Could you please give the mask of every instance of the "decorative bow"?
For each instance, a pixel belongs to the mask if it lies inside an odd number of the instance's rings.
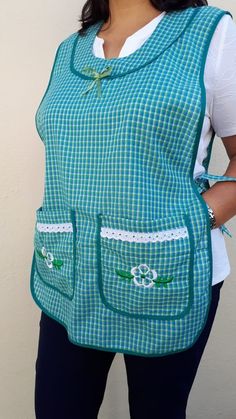
[[[82,95],[84,95],[93,88],[94,85],[97,84],[97,88],[98,96],[101,96],[101,79],[106,77],[109,76],[112,70],[112,68],[113,67],[109,66],[100,72],[97,72],[97,71],[90,67],[86,67],[82,69],[82,73],[91,77],[94,79],[93,81],[89,86],[83,93],[82,91]]]

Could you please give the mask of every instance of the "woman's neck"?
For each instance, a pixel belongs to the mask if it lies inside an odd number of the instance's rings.
[[[122,31],[126,35],[128,32],[132,33],[142,27],[153,19],[161,13],[161,11],[157,10],[150,2],[149,0],[109,0],[110,17],[106,23],[104,23],[102,30],[106,30],[107,35],[114,33],[118,30],[121,35]]]

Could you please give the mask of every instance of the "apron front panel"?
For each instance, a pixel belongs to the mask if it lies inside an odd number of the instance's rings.
[[[185,77],[182,71],[169,76],[161,60],[152,67],[148,66],[143,69],[123,77],[111,80],[104,79],[104,97],[100,101],[96,96],[96,91],[91,91],[87,97],[77,100],[85,81],[70,74],[63,80],[56,80],[40,110],[40,120],[44,128],[48,160],[55,165],[59,193],[68,207],[90,211],[95,214],[100,211],[117,213],[118,217],[126,214],[132,218],[152,218],[162,216],[173,203],[179,208],[188,193],[191,199],[192,190],[186,192],[186,176],[190,169],[194,141],[189,142],[189,128],[186,122],[191,122],[193,131],[197,132],[197,124],[201,110],[201,90],[194,77]],[[50,167],[46,176],[52,178]],[[148,198],[136,202],[139,196]],[[172,116],[167,125],[167,115]],[[188,103],[185,98],[188,94],[190,98]],[[110,94],[110,89],[114,89],[114,95]],[[105,96],[111,96],[108,101]],[[178,87],[174,88],[178,81]],[[181,150],[181,154],[175,150]],[[190,96],[189,91],[193,92]]]
[[[123,60],[98,60],[88,52],[100,23],[89,29],[87,37],[70,36],[61,46],[50,84],[37,112],[36,119],[39,133],[45,144],[46,158],[45,187],[43,203],[36,215],[40,230],[35,231],[35,248],[31,272],[31,292],[38,305],[67,328],[70,340],[81,345],[146,356],[161,356],[182,351],[193,345],[204,327],[211,299],[212,259],[210,223],[206,204],[193,180],[193,170],[206,106],[203,73],[207,49],[219,19],[227,12],[211,6],[171,13],[162,19],[151,41],[145,47]],[[82,94],[94,80],[82,76],[82,67],[89,66],[100,72],[110,63],[113,67],[111,74],[101,80],[102,96],[98,96],[97,83],[84,95]],[[56,228],[69,230],[56,233]]]

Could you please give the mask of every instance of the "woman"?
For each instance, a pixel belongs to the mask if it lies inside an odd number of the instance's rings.
[[[97,418],[104,394],[108,372],[116,352],[123,353],[128,379],[130,418],[185,419],[188,397],[211,330],[225,277],[230,273],[223,233],[231,235],[223,223],[235,216],[236,168],[236,82],[235,72],[236,44],[236,27],[229,12],[207,5],[206,1],[112,0],[97,1],[89,0],[82,8],[82,29],[66,38],[58,48],[48,87],[36,114],[36,125],[46,151],[46,172],[44,202],[36,212],[35,245],[31,274],[31,290],[34,300],[42,310],[36,371],[35,410],[37,419],[72,418],[90,419]],[[230,160],[226,173],[221,176],[207,174],[211,150],[215,133],[221,137]],[[209,179],[218,180],[211,188]]]

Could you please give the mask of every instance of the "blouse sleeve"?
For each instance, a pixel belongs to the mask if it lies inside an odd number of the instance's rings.
[[[218,137],[224,137],[234,135],[236,135],[236,24],[230,15],[224,15],[218,24],[218,30],[214,39],[215,49],[213,45],[212,51],[214,51],[215,58],[213,57],[215,69],[212,93],[211,115],[210,116],[213,129]]]

